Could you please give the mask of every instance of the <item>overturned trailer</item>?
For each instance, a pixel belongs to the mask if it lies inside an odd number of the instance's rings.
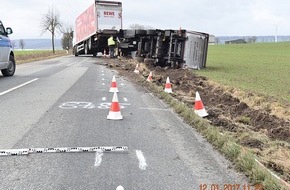
[[[197,69],[206,68],[206,63],[208,44],[209,35],[205,33],[184,30],[178,29],[180,30],[122,30],[122,34],[120,38],[119,49],[123,54],[128,55],[131,51],[136,52],[136,57],[141,58],[147,59],[151,59],[154,65],[163,67],[168,66],[173,68],[177,68],[186,67]]]
[[[76,18],[75,41],[73,52],[75,56],[84,55],[93,55],[95,56],[100,52],[107,54],[108,52],[108,46],[107,41],[110,36],[113,36],[117,42],[116,51],[118,55],[130,55],[134,52],[134,57],[150,59],[152,64],[163,67],[168,66],[175,68],[188,67],[198,69],[205,68],[206,62],[208,44],[209,34],[204,33],[179,29],[179,30],[158,30],[143,30],[123,29],[122,6],[121,2],[114,1],[94,0],[94,3],[90,6],[81,14]]]

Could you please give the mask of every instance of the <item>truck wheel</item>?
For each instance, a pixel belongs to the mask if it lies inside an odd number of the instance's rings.
[[[146,30],[144,30],[138,29],[140,30],[136,30],[136,35],[146,35],[147,31],[146,33]]]
[[[147,35],[156,35],[157,33],[157,31],[155,30],[150,29],[146,31]]]
[[[85,55],[89,54],[88,53],[88,44],[85,44]]]
[[[15,60],[13,55],[10,55],[9,60],[9,64],[7,69],[5,69],[1,70],[2,74],[5,76],[13,76],[15,72],[16,67]]]

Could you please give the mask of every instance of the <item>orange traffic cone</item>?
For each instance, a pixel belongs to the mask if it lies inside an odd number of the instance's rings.
[[[196,95],[194,107],[194,111],[197,115],[201,117],[205,117],[209,115],[208,114],[205,109],[202,101],[198,92],[196,92]]]
[[[152,82],[153,78],[152,77],[152,73],[151,71],[147,79],[148,82]]]
[[[110,89],[109,92],[119,92],[116,81],[115,76],[113,76]]]
[[[137,64],[135,68],[134,73],[139,74],[139,64]]]
[[[170,82],[169,77],[167,77],[167,78],[164,91],[168,93],[172,93],[171,83]]]
[[[119,120],[123,119],[122,114],[121,116],[120,108],[118,100],[117,94],[115,91],[113,97],[112,102],[110,108],[109,115],[108,113],[107,119],[112,120]]]

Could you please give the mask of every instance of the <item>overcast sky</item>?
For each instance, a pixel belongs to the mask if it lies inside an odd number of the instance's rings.
[[[179,29],[180,26],[184,29],[204,32],[218,36],[246,36],[275,35],[277,29],[277,35],[290,35],[290,0],[191,0],[120,0],[123,4],[123,29],[127,28],[132,24],[139,24],[160,29]],[[45,38],[50,38],[49,33],[41,34],[40,23],[41,18],[49,9],[53,8],[59,11],[61,21],[66,25],[74,26],[74,19],[95,1],[93,0],[1,0],[0,11],[1,14],[0,19],[6,27],[12,27],[14,33],[10,36],[12,39]],[[56,38],[61,38],[60,33]]]

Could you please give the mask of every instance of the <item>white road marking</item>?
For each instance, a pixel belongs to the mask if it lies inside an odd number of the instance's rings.
[[[105,74],[102,74],[103,77]]]
[[[103,86],[105,86],[105,83],[102,83]]]
[[[120,185],[115,189],[118,190],[124,190],[124,188]]]
[[[146,170],[147,166],[148,166],[141,150],[136,150],[136,154],[139,161],[139,168],[142,170]]]
[[[100,109],[110,109],[111,103],[112,102],[102,102],[104,103],[100,103],[98,107]],[[123,109],[127,106],[132,105],[129,103],[121,103],[119,102],[120,109]]]
[[[102,82],[103,81],[106,79],[102,78]]]
[[[123,82],[122,84],[121,82],[121,86],[124,86]]]
[[[101,162],[102,162],[102,158],[103,152],[101,151],[97,151],[96,153],[94,166],[96,167],[100,166]]]
[[[67,67],[69,67],[73,65],[75,63],[70,63],[72,64],[68,64]]]
[[[0,93],[0,97],[1,96],[8,93],[12,91],[20,88],[33,82],[34,82],[40,78],[36,78],[34,79],[22,84],[10,89]]]
[[[125,102],[128,102],[128,99],[125,97],[123,98]]]
[[[75,109],[79,108],[84,109],[90,109],[95,108],[95,105],[91,102],[79,102],[73,101],[71,102],[66,102],[60,105],[59,108],[66,109]]]
[[[107,98],[106,97],[102,97],[102,101],[106,101]]]

